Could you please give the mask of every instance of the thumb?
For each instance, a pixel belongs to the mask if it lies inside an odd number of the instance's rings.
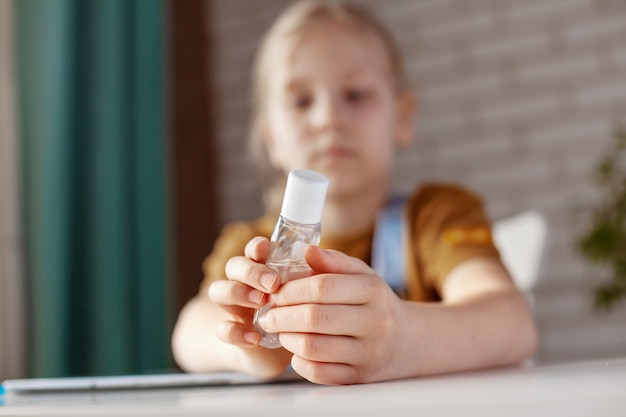
[[[339,251],[328,249],[322,249],[316,246],[311,245],[304,251],[305,259],[314,272],[318,274],[325,273],[348,274],[367,274],[375,272],[364,262],[357,258],[349,256]]]

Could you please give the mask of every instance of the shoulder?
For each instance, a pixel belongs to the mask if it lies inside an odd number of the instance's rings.
[[[432,203],[447,204],[456,203],[465,200],[474,200],[481,201],[480,197],[473,191],[466,187],[455,183],[446,183],[442,182],[438,183],[425,183],[416,188],[409,197],[409,201],[413,204],[417,203],[424,204]]]
[[[276,218],[268,215],[256,219],[245,221],[238,221],[227,223],[222,229],[218,241],[224,239],[230,239],[232,238],[237,239],[240,237],[244,238],[250,235],[250,238],[261,235],[262,236],[269,236],[271,234]]]
[[[244,248],[248,241],[257,236],[263,236],[268,237],[270,236],[276,219],[271,216],[265,216],[260,218],[248,221],[239,221],[228,223],[223,227],[219,236],[215,242],[212,254],[221,255],[230,257],[244,253]]]
[[[441,219],[450,216],[456,217],[461,216],[463,217],[470,216],[477,211],[483,214],[483,202],[481,197],[477,193],[470,189],[461,185],[453,183],[427,183],[419,186],[414,191],[408,198],[407,203],[407,208],[409,217],[414,219],[427,218],[429,222],[432,221],[433,217]]]
[[[410,233],[410,241],[421,266],[424,280],[434,286],[438,293],[442,294],[443,282],[453,268],[466,260],[478,257],[498,258],[498,254],[491,237],[491,225],[480,196],[472,190],[457,184],[443,183],[434,183],[421,185],[409,198],[406,210]]]
[[[409,197],[406,207],[406,214],[410,230],[423,244],[431,244],[439,241],[445,236],[455,231],[462,230],[476,230],[483,234],[489,234],[491,222],[480,196],[472,190],[458,184],[442,183],[423,184]]]

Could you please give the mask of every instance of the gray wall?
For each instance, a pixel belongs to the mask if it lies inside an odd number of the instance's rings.
[[[577,208],[589,206],[597,196],[590,179],[591,167],[609,142],[616,120],[626,121],[626,2],[620,0],[399,0],[355,2],[367,5],[388,24],[400,45],[420,103],[416,140],[411,149],[399,156],[396,179],[397,189],[409,190],[421,181],[436,179],[457,181],[481,193],[494,220],[527,208],[544,211],[550,225],[548,247],[540,284],[535,293],[535,310],[542,337],[539,359],[564,360],[626,353],[626,307],[605,316],[594,313],[591,304],[591,288],[601,280],[602,273],[587,266],[574,251],[574,243],[586,219]],[[211,3],[210,40],[213,44],[215,104],[220,153],[221,187],[221,222],[253,217],[261,213],[258,185],[244,154],[249,114],[249,68],[259,37],[289,0],[216,0]]]

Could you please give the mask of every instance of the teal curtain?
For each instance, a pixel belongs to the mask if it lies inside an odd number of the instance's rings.
[[[170,366],[169,348],[170,324],[168,285],[165,139],[166,135],[164,69],[164,5],[161,0],[20,0],[15,2],[17,27],[16,46],[23,170],[23,185],[30,333],[30,375],[35,376],[98,375],[150,372]]]

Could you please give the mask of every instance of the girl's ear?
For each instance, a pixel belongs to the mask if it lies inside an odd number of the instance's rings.
[[[417,106],[417,101],[415,95],[411,92],[404,92],[399,95],[397,99],[397,123],[395,139],[396,139],[396,144],[401,147],[407,147],[412,142],[414,135],[414,123]]]

